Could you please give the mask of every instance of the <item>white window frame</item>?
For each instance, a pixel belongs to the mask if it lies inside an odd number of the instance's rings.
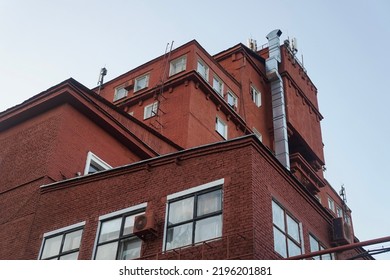
[[[333,199],[329,197],[328,198],[328,207],[331,211],[335,213],[336,212],[335,209],[335,203]]]
[[[220,186],[222,190],[222,211],[223,209],[223,192],[224,178],[223,178],[211,182],[194,187],[175,193],[172,194],[167,196],[166,211],[165,218],[164,235],[163,242],[162,251],[166,251],[167,228],[168,223],[169,203],[170,201],[181,198],[182,197],[190,196],[194,194],[209,190],[210,189]],[[223,220],[222,222],[222,228],[223,226]]]
[[[213,85],[212,85],[214,90],[221,96],[225,95],[224,94],[224,84],[223,82],[218,76],[214,75],[213,78]]]
[[[43,234],[43,238],[39,252],[38,257],[39,260],[40,258],[41,260],[44,249],[46,240],[56,236],[63,235],[63,236],[69,233],[74,232],[81,230],[82,230],[82,233],[80,238],[81,239],[82,239],[84,227],[85,225],[85,221],[74,224],[58,229],[48,232]],[[59,258],[62,256],[67,255],[66,253],[62,252],[62,248],[63,244],[62,244],[58,255],[54,255],[51,257],[55,257]],[[75,251],[79,252],[80,247],[81,243],[81,240],[78,249],[72,250],[72,253],[77,252]]]
[[[238,106],[238,98],[232,91],[228,90],[227,93],[227,102],[229,106],[235,110],[237,110]],[[230,99],[232,99],[233,100],[233,104],[231,104]]]
[[[115,88],[115,92],[113,101],[116,101],[123,98],[127,97],[128,93],[128,90],[126,90],[124,85],[120,85],[122,86],[119,86]],[[119,95],[119,91],[122,90],[124,91],[124,94]]]
[[[343,218],[343,210],[338,206],[336,206],[336,213],[337,217],[339,217]]]
[[[145,74],[136,78],[135,77],[134,92],[136,92],[148,87],[149,83],[150,74],[148,73],[146,74]],[[140,81],[142,80],[145,79],[145,85],[142,87],[138,88]]]
[[[112,168],[110,165],[101,159],[93,153],[90,150],[87,155],[86,163],[84,171],[84,175],[88,175],[89,173],[89,168],[91,164],[92,164],[99,167],[97,172],[110,169]],[[95,171],[94,173],[96,173]],[[92,172],[91,174],[93,174]]]
[[[228,127],[226,123],[219,117],[217,115],[216,120],[215,129],[218,133],[220,135],[225,139],[229,138],[228,137]]]
[[[182,56],[171,61],[170,64],[169,76],[172,76],[181,72],[185,71],[186,69],[187,60],[187,56],[185,55]]]
[[[140,215],[145,212],[147,207],[147,203],[146,202],[138,205],[133,206],[103,215],[99,217],[99,221],[95,237],[95,240],[91,259],[95,259],[97,252],[97,248],[99,244],[99,240],[101,228],[103,223],[110,220],[121,217],[122,216],[126,216],[136,214],[140,214]]]
[[[258,108],[259,107],[262,105],[261,98],[261,93],[257,88],[252,85],[251,86],[251,90],[250,88],[251,92],[250,91],[252,99],[252,100],[255,104]]]
[[[153,117],[157,114],[158,106],[159,105],[158,101],[157,101],[153,103],[145,106],[144,109],[144,120],[148,119],[149,118]]]
[[[204,62],[200,59],[198,59],[197,66],[197,71],[203,79],[207,81],[208,83],[209,72],[209,68],[205,62]],[[202,73],[203,72],[205,73]]]

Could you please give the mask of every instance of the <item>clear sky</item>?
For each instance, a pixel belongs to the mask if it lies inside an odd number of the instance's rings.
[[[388,75],[390,40],[390,0],[362,0],[327,1],[311,0],[228,1],[224,0],[173,1],[77,0],[36,0],[32,1],[10,0],[0,0],[0,111],[12,107],[62,81],[71,77],[91,88],[96,86],[101,66],[108,69],[107,81],[164,53],[166,44],[173,40],[176,47],[195,39],[212,55],[250,38],[256,39],[259,46],[267,42],[265,36],[274,29],[282,29],[282,40],[296,36],[298,43],[298,57],[303,60],[309,76],[318,89],[319,106],[324,119],[321,123],[325,150],[326,178],[338,192],[343,183],[347,192],[348,205],[352,209],[355,234],[362,241],[390,235],[390,186],[387,172],[390,172],[390,161],[389,141],[390,135],[389,114],[390,96]],[[377,255],[377,259],[390,259],[390,253]],[[390,244],[379,244],[376,248]]]

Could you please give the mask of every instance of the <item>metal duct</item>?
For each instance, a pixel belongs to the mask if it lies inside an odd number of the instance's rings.
[[[271,32],[267,35],[269,50],[269,57],[266,61],[266,73],[267,77],[271,83],[272,106],[273,118],[275,149],[275,156],[283,165],[286,169],[290,170],[290,166],[288,140],[286,114],[283,83],[278,71],[278,65],[281,61],[280,44],[280,35],[282,34],[281,30],[277,29]]]

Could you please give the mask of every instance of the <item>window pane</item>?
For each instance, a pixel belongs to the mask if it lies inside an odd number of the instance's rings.
[[[127,96],[127,90],[125,88],[121,87],[122,88],[117,88],[115,94],[114,101],[122,98],[126,96]]]
[[[197,70],[200,75],[205,79],[207,79],[207,67],[203,64],[201,63],[203,62],[198,61]]]
[[[99,242],[100,243],[111,240],[119,238],[120,229],[121,223],[122,218],[119,218],[105,222],[102,223],[101,231],[100,235]]]
[[[192,242],[192,231],[193,223],[189,223],[182,225],[167,229],[167,237],[166,250],[174,249],[175,248],[180,247],[191,244]]]
[[[319,250],[319,244],[317,240],[310,235],[309,237],[310,243],[310,250],[311,252],[315,252]]]
[[[284,211],[278,204],[273,201],[272,202],[273,219],[273,223],[277,226],[278,226],[280,230],[285,231],[284,213]]]
[[[71,250],[78,249],[80,245],[82,233],[82,232],[81,228],[80,230],[68,233],[69,234],[66,234],[64,243],[63,247],[62,252],[65,252]]]
[[[288,215],[287,216],[287,230],[288,234],[292,237],[299,243],[300,243],[299,228],[299,224]]]
[[[274,250],[284,257],[287,257],[286,244],[286,239],[284,234],[275,227],[273,228],[274,234]]]
[[[204,194],[198,196],[197,215],[198,216],[214,212],[222,210],[221,209],[222,196],[222,192],[221,190],[217,190],[212,192]]]
[[[144,213],[137,213],[139,214],[129,216],[125,218],[125,222],[123,231],[123,235],[127,235],[133,233],[134,221],[135,217]]]
[[[223,94],[223,84],[218,78],[214,77],[213,80],[213,87],[215,91],[221,95]]]
[[[60,253],[60,249],[62,241],[63,235],[59,235],[51,238],[46,239],[42,255],[41,257],[42,259],[57,255]]]
[[[326,255],[321,255],[321,259],[324,260],[332,260],[332,258],[331,254],[324,254]]]
[[[217,117],[216,120],[216,131],[222,136],[226,139],[227,137],[227,128],[226,124]]]
[[[310,252],[315,252],[319,250],[319,244],[317,240],[310,235],[309,234],[310,248]],[[318,260],[321,258],[319,256],[315,256],[314,258],[313,256],[313,259]]]
[[[115,260],[117,251],[118,242],[114,242],[99,246],[98,246],[96,255],[95,259],[98,260]]]
[[[299,255],[301,254],[301,250],[300,247],[295,244],[292,240],[288,239],[288,245],[289,257],[290,257],[294,256]]]
[[[123,260],[134,259],[139,258],[140,256],[141,246],[142,242],[139,238],[135,237],[129,239],[127,239],[121,242],[120,246],[120,250],[119,259]]]
[[[145,88],[149,85],[148,84],[149,75],[145,75],[145,76],[137,78],[135,82],[135,91],[137,91],[141,89]]]
[[[73,253],[61,256],[59,259],[62,260],[77,260],[78,258],[78,256],[79,252],[74,252],[76,253]]]
[[[198,221],[196,222],[195,229],[195,243],[215,238],[222,236],[222,215],[217,215],[219,216],[212,217]]]
[[[229,92],[228,95],[228,104],[232,107],[236,106],[237,100],[237,99],[233,94]]]
[[[185,199],[174,202],[169,204],[169,215],[168,222],[169,224],[173,224],[188,220],[193,219],[193,216],[194,198],[192,197]]]
[[[169,75],[173,75],[182,71],[186,70],[186,55],[175,60],[170,63],[170,70]]]

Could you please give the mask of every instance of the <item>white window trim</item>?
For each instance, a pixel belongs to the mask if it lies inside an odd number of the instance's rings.
[[[170,61],[169,76],[172,76],[177,74],[186,70],[187,61],[187,57],[188,56],[184,55],[182,56],[181,56],[177,58]],[[176,68],[174,73],[172,68],[174,64],[175,64],[179,61],[181,60],[184,60],[184,69],[180,70],[181,71],[176,71]]]
[[[144,109],[144,120],[155,116],[157,114],[158,106],[158,101],[157,101],[153,103],[145,106]],[[147,116],[147,114],[148,108],[152,108],[151,111],[150,117],[148,114]],[[155,108],[155,112],[154,110]]]
[[[127,97],[128,93],[128,90],[126,90],[124,85],[122,85],[115,88],[114,98],[113,100],[114,102],[123,98]],[[121,89],[123,89],[127,92],[126,93],[125,95],[121,97],[117,97],[117,91]]]
[[[133,206],[123,209],[113,212],[100,216],[99,216],[98,220],[99,220],[96,233],[95,235],[95,239],[92,253],[91,260],[94,260],[94,257],[96,252],[99,236],[100,229],[101,227],[102,221],[108,219],[128,213],[136,211],[143,209],[146,209],[147,205],[147,203],[146,202],[138,205]]]
[[[134,92],[136,92],[144,89],[148,87],[149,85],[150,73],[146,73],[146,74],[140,76],[136,78],[135,77],[134,88]],[[139,80],[144,79],[142,78],[146,78],[146,83],[145,87],[138,89],[137,90],[137,86],[139,82]]]
[[[230,107],[231,107],[231,104],[229,102],[229,95],[233,97],[234,101],[233,108],[235,110],[237,110],[238,106],[238,98],[232,91],[228,90],[227,93],[227,102]]]
[[[45,238],[68,231],[75,229],[79,227],[84,227],[86,223],[84,220],[83,222],[81,222],[71,225],[61,228],[48,232],[44,233],[42,239],[41,245],[37,259],[40,260],[40,259],[43,249]]]
[[[336,213],[335,207],[335,203],[333,199],[329,197],[328,198],[328,207],[332,212]]]
[[[162,251],[165,252],[166,240],[167,229],[168,217],[168,213],[169,201],[174,199],[198,192],[215,187],[221,185],[223,185],[225,180],[224,178],[223,178],[204,184],[188,189],[167,196],[167,198],[165,216],[164,230],[163,237]]]
[[[252,84],[251,87],[251,91],[253,90],[257,93],[258,97],[256,100],[255,95],[255,94],[251,92],[252,96],[252,100],[255,104],[257,107],[261,107],[262,103],[262,99],[261,101],[262,96],[261,92],[255,87]]]
[[[215,128],[216,132],[220,135],[225,139],[227,139],[228,133],[228,127],[226,123],[219,117],[218,116],[216,117]],[[218,122],[219,122],[223,125],[225,129],[224,128],[224,132],[222,135],[218,129]]]
[[[197,64],[197,71],[204,80],[206,80],[206,82],[208,82],[209,74],[209,69],[208,65],[203,61],[204,60],[198,59]],[[199,72],[198,65],[201,64],[205,69],[205,76],[204,76]]]
[[[93,162],[106,170],[113,168],[107,163],[98,157],[90,151],[89,151],[87,155],[86,163],[84,171],[84,175],[88,175],[89,167],[92,161]]]
[[[214,75],[213,78],[213,82],[212,86],[216,93],[217,92],[220,96],[224,96],[224,84],[222,80],[216,75]],[[220,86],[221,84],[221,92],[217,91],[217,89],[216,89],[214,84],[215,82],[216,79],[219,84]]]

